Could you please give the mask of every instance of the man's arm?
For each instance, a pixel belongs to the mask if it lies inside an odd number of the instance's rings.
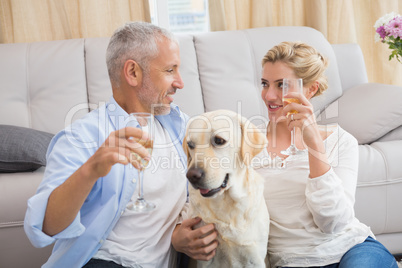
[[[143,141],[148,139],[148,135],[136,128],[128,127],[112,132],[101,147],[76,171],[62,184],[58,187],[50,194],[43,223],[42,231],[50,236],[56,235],[65,229],[72,223],[92,189],[98,178],[105,176],[109,173],[113,165],[119,163],[125,165],[131,163],[135,168],[139,168],[139,164],[135,157],[131,157],[132,151],[144,158],[150,157],[148,151],[136,141]]]

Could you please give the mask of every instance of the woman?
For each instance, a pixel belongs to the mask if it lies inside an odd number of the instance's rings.
[[[262,97],[268,109],[269,123],[266,129],[266,133],[269,143],[268,147],[258,156],[261,161],[268,159],[270,164],[256,169],[265,179],[265,188],[264,193],[271,219],[268,253],[272,267],[393,267],[397,267],[395,259],[383,245],[375,240],[372,231],[354,216],[354,205],[358,166],[358,144],[354,137],[338,126],[324,127],[317,125],[310,100],[313,97],[323,93],[328,87],[324,72],[328,64],[327,59],[310,46],[299,42],[284,42],[269,50],[263,59],[262,90]],[[301,103],[292,103],[284,106],[282,102],[282,78],[303,78],[304,95],[289,95],[299,99]],[[306,151],[300,156],[282,156],[281,151],[289,147],[291,138],[291,130],[295,127],[296,148]],[[299,112],[291,116],[286,116],[291,109]]]

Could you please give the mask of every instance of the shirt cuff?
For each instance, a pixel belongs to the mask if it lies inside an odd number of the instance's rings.
[[[80,235],[84,232],[85,228],[80,221],[80,215],[79,213],[72,223],[65,229],[61,232],[53,236],[49,236],[42,231],[44,218],[46,211],[49,196],[52,191],[51,189],[37,194],[28,200],[28,206],[24,222],[24,229],[28,237],[32,244],[36,247],[44,247],[51,244],[55,242],[56,239],[63,238],[71,238],[76,237]]]

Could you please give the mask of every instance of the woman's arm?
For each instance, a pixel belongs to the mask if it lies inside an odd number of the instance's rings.
[[[295,95],[287,94],[291,97],[297,97],[301,102],[300,104],[294,103],[290,103],[284,107],[283,111],[284,115],[293,110],[299,111],[292,117],[287,119],[288,127],[290,131],[294,126],[300,130],[305,147],[308,148],[310,173],[305,192],[307,205],[313,216],[315,224],[325,233],[333,233],[341,230],[354,219],[354,199],[357,181],[358,159],[358,145],[356,139],[344,130],[340,128],[332,135],[337,135],[337,137],[331,137],[332,144],[326,149],[323,141],[327,135],[321,135],[320,131],[315,119],[313,107],[307,98],[303,95]],[[329,138],[326,142],[329,144]]]
[[[306,193],[306,199],[307,205],[313,215],[314,221],[321,230],[326,233],[335,233],[340,231],[354,219],[354,207],[355,193],[357,181],[358,163],[358,145],[356,140],[348,133],[339,128],[339,132],[335,132],[334,135],[338,134],[338,137],[331,137],[338,139],[330,149],[330,163],[331,167],[328,172],[318,177],[312,178],[307,182]]]

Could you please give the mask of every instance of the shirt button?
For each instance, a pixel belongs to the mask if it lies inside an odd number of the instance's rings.
[[[134,179],[133,178],[132,183],[136,183],[136,179]]]
[[[100,240],[99,242],[101,245],[104,241],[105,240]]]

